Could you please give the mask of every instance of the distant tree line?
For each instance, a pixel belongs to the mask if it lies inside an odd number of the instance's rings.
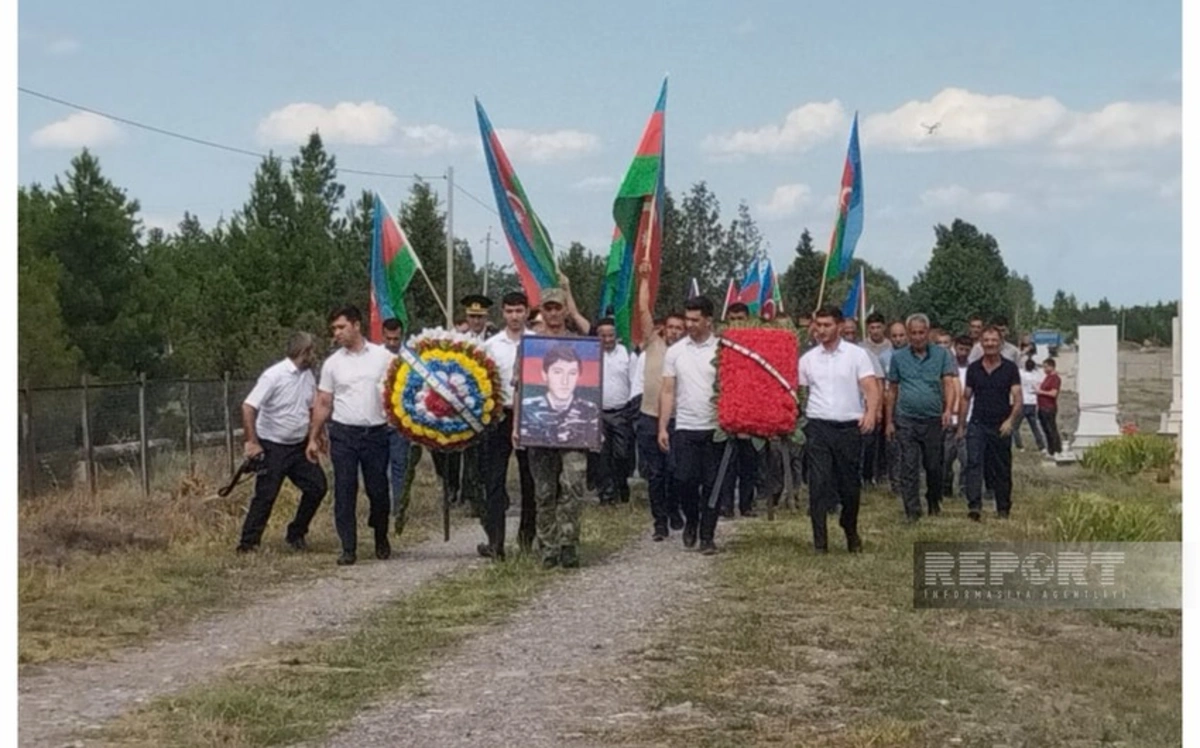
[[[73,159],[67,172],[48,187],[37,184],[18,188],[19,379],[34,386],[75,383],[83,373],[105,380],[129,379],[143,372],[151,377],[252,376],[279,355],[288,331],[299,328],[325,335],[325,315],[335,305],[351,302],[367,310],[372,195],[365,192],[351,199],[338,181],[336,160],[315,133],[289,160],[270,155],[258,165],[245,205],[207,230],[188,212],[171,233],[143,226],[138,202],[104,176],[97,158],[85,150]],[[892,320],[920,309],[938,325],[958,332],[971,314],[1005,315],[1015,331],[1052,326],[1072,338],[1079,324],[1120,324],[1127,340],[1169,343],[1176,302],[1118,308],[1103,300],[1093,307],[1059,289],[1049,309],[1035,303],[1031,281],[1005,265],[995,238],[958,218],[948,226],[937,225],[930,260],[906,290],[887,272],[856,258],[849,274],[826,284],[825,300],[841,304],[861,266],[865,271],[869,304]],[[702,180],[679,199],[667,192],[658,314],[681,305],[692,277],[719,304],[731,277],[737,280],[765,243],[745,201],[726,224],[717,197]],[[435,287],[445,287],[446,215],[438,195],[427,182],[413,182],[397,215]],[[787,314],[814,309],[818,297],[825,257],[805,228],[779,281]],[[558,258],[584,314],[597,315],[608,248],[570,242]],[[455,242],[455,295],[482,289],[483,269],[476,265],[469,241]],[[407,302],[416,329],[444,320],[426,284],[418,278],[410,288]],[[492,264],[488,285],[493,297],[520,284],[512,270]]]

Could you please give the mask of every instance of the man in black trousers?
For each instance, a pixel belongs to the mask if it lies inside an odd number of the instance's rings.
[[[504,329],[487,339],[483,346],[486,353],[492,358],[500,372],[503,389],[503,418],[485,434],[479,454],[479,470],[484,484],[486,510],[481,519],[488,540],[477,547],[479,555],[500,560],[505,558],[506,515],[510,502],[507,486],[508,469],[513,449],[513,404],[516,362],[528,315],[528,299],[522,292],[509,292],[502,297],[501,303],[505,325]],[[518,540],[522,551],[530,552],[536,533],[536,507],[533,481],[526,450],[517,450],[521,501],[521,508]]]
[[[242,415],[246,458],[252,459],[262,454],[264,469],[257,475],[254,495],[245,519],[238,552],[253,551],[259,544],[284,478],[288,478],[302,493],[294,520],[287,528],[286,543],[297,551],[307,549],[305,539],[310,523],[327,491],[326,477],[321,468],[305,459],[305,444],[317,385],[311,370],[315,360],[315,346],[312,334],[296,331],[289,339],[285,358],[264,371],[242,405]]]
[[[959,439],[965,434],[967,451],[966,486],[969,519],[981,521],[982,489],[985,480],[994,491],[997,516],[1002,519],[1008,518],[1011,510],[1012,478],[1011,474],[1012,446],[1011,434],[1022,416],[1023,400],[1019,370],[1014,362],[1002,356],[1002,332],[994,326],[984,329],[980,343],[983,356],[968,366],[963,394],[959,407]]]
[[[874,366],[866,350],[841,338],[840,329],[843,318],[840,309],[827,305],[815,314],[812,325],[819,345],[801,356],[799,366],[799,385],[808,389],[805,411],[807,422],[805,429],[810,508],[814,547],[819,554],[828,552],[827,515],[829,508],[840,503],[841,509],[839,521],[845,533],[849,552],[861,552],[863,545],[856,529],[861,487],[862,436],[874,430],[880,395]]]
[[[305,453],[310,463],[318,463],[323,431],[328,421],[329,448],[334,472],[335,526],[343,547],[337,565],[353,565],[357,558],[357,520],[356,509],[360,470],[370,506],[368,525],[374,530],[376,558],[390,559],[391,551],[388,535],[390,504],[388,469],[390,453],[389,432],[393,427],[388,423],[383,401],[385,379],[394,357],[384,346],[368,342],[361,332],[362,314],[356,307],[348,305],[335,310],[329,317],[332,335],[339,348],[323,362]]]

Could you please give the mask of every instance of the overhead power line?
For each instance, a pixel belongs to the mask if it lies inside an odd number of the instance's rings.
[[[203,146],[260,159],[268,158],[268,154],[212,141],[115,115],[27,88],[18,86],[18,91],[31,96],[81,111],[89,113],[136,128]],[[445,179],[444,175],[429,176],[414,174],[402,174],[350,168],[338,166],[337,170],[344,173],[383,178],[424,180],[431,179]],[[464,191],[470,197],[475,198]]]

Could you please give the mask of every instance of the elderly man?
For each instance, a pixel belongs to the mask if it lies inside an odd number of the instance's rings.
[[[242,405],[242,415],[246,458],[254,458],[261,455],[264,469],[257,475],[254,495],[244,522],[238,552],[253,551],[259,544],[284,478],[288,478],[302,493],[294,520],[287,528],[286,543],[297,551],[307,549],[305,538],[310,524],[327,490],[326,476],[319,466],[305,459],[305,444],[316,387],[312,369],[315,359],[315,344],[312,336],[305,332],[295,332],[289,339],[285,358],[264,371]]]
[[[949,427],[956,399],[957,370],[949,353],[942,346],[929,345],[929,321],[926,315],[917,313],[909,316],[906,322],[907,346],[894,352],[888,377],[889,385],[886,400],[886,436],[898,442],[901,462],[900,478],[901,494],[907,519],[913,523],[921,517],[919,497],[920,470],[923,464],[926,478],[926,498],[928,513],[932,516],[939,514],[942,495],[944,430]]]
[[[597,336],[601,342],[603,359],[602,406],[601,420],[604,437],[602,452],[589,454],[589,460],[594,462],[596,487],[601,505],[630,501],[628,479],[631,472],[631,454],[634,449],[632,415],[628,407],[631,396],[631,370],[633,361],[627,348],[617,340],[615,321],[610,317],[599,320],[595,327]]]
[[[969,365],[963,395],[959,407],[959,437],[965,434],[968,458],[966,478],[969,518],[975,521],[981,520],[982,486],[985,476],[995,493],[995,501],[998,518],[1007,518],[1011,510],[1011,433],[1019,422],[1023,403],[1019,371],[1015,363],[1001,356],[1002,333],[994,327],[987,327],[981,335],[984,356]]]

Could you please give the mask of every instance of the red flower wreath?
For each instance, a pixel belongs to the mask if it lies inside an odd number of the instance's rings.
[[[796,427],[798,408],[796,392],[798,377],[798,345],[795,335],[786,329],[767,327],[744,327],[725,330],[724,338],[757,354],[779,372],[787,383],[788,388],[758,362],[732,347],[725,345],[719,347],[717,364],[719,381],[717,404],[719,426],[724,433],[770,438],[792,434]]]

